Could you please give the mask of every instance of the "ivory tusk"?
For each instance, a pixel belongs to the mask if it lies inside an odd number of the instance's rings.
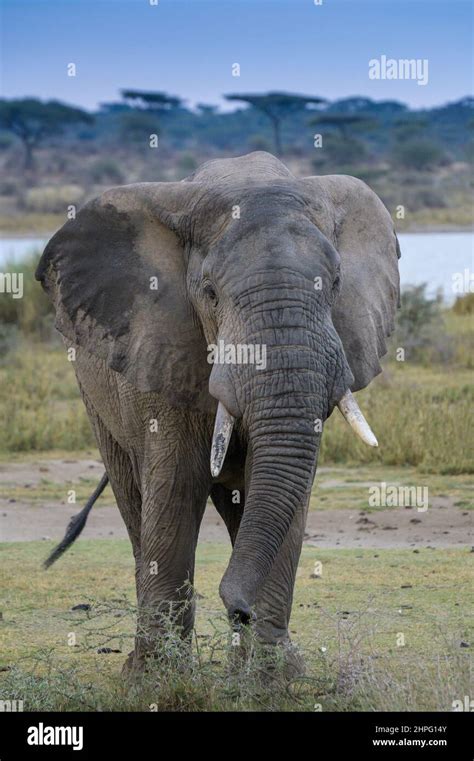
[[[212,476],[216,477],[220,474],[226,454],[231,436],[235,419],[227,410],[220,401],[217,409],[211,449],[210,466]]]
[[[378,447],[378,442],[360,409],[351,391],[347,390],[337,405],[343,416],[359,437],[368,445],[374,447]]]

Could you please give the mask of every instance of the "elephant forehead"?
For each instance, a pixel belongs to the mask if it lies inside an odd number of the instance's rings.
[[[304,212],[308,205],[308,200],[299,190],[295,182],[259,183],[255,185],[235,183],[215,187],[201,195],[197,200],[191,212],[189,219],[190,236],[195,244],[215,245],[226,236],[226,243],[231,245],[234,241],[247,235],[265,230],[275,229],[282,224],[291,225],[296,214]]]
[[[254,181],[274,180],[280,178],[295,178],[289,169],[278,159],[270,153],[262,151],[257,151],[243,156],[227,159],[215,159],[205,163],[188,179],[200,183],[213,185],[219,181],[226,181],[230,178],[233,180],[238,179],[249,182]]]

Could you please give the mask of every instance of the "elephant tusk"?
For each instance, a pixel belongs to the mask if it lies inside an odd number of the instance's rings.
[[[351,391],[348,389],[338,403],[339,409],[346,420],[361,439],[370,446],[374,447],[378,447],[378,442],[360,409]]]
[[[231,436],[235,419],[227,410],[220,401],[217,409],[211,449],[210,466],[212,476],[216,477],[220,474],[226,454]]]

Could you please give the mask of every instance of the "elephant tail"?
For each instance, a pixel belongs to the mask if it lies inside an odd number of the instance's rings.
[[[56,546],[48,557],[44,562],[44,568],[48,568],[65,552],[81,533],[86,523],[88,515],[94,504],[105,488],[109,481],[107,473],[104,473],[98,485],[89,499],[81,511],[72,517],[67,527],[65,535],[61,542]]]

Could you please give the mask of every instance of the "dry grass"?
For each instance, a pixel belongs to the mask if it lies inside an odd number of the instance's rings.
[[[307,677],[285,683],[280,662],[272,660],[272,676],[262,684],[262,669],[266,674],[269,655],[257,648],[256,657],[236,671],[229,668],[229,657],[235,665],[227,624],[217,590],[230,553],[228,545],[202,544],[198,550],[196,588],[199,595],[193,654],[189,662],[172,631],[162,645],[157,662],[139,688],[129,688],[120,677],[120,669],[132,645],[135,614],[132,552],[127,540],[83,540],[49,572],[43,572],[39,566],[49,549],[47,542],[1,545],[6,579],[1,603],[3,644],[0,667],[10,669],[0,672],[0,699],[25,699],[25,710],[204,710],[329,710],[452,710],[452,701],[473,692],[469,683],[470,647],[473,641],[470,584],[473,556],[466,550],[389,550],[382,552],[304,548],[298,572],[291,632],[307,663]],[[323,563],[322,578],[311,578],[316,559]],[[70,611],[78,602],[92,605],[89,611]],[[98,654],[100,647],[108,647],[121,653]],[[76,634],[75,646],[71,646],[71,633]]]

